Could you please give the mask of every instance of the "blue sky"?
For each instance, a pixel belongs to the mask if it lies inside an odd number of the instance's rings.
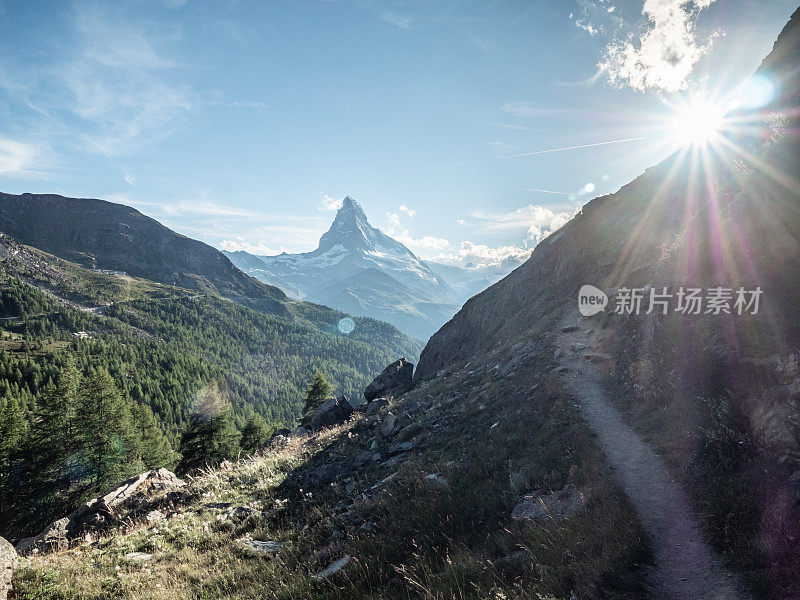
[[[103,198],[131,205],[178,231],[220,247],[265,253],[312,250],[332,219],[337,200],[348,194],[360,201],[373,224],[408,244],[418,255],[462,261],[518,255],[595,195],[614,191],[679,146],[672,127],[675,105],[696,93],[727,103],[767,52],[796,5],[796,0],[583,0],[460,2],[437,0],[369,0],[61,2],[0,0],[0,191],[49,193]]]

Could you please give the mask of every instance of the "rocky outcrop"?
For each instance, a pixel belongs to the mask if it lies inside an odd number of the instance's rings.
[[[12,545],[0,536],[0,600],[6,600],[11,588],[12,574],[17,562],[17,554]]]
[[[578,511],[584,505],[584,495],[570,486],[568,486],[561,490],[547,494],[541,493],[535,493],[527,494],[517,505],[511,514],[513,520],[532,520],[538,522],[549,520],[561,521]]]
[[[21,540],[17,545],[16,549],[19,554],[25,555],[33,552],[65,549],[74,541],[99,533],[125,521],[146,515],[160,506],[164,506],[177,499],[177,492],[187,484],[173,473],[163,468],[146,472],[123,482],[109,492],[86,503],[65,517],[54,522],[36,536]]]
[[[406,360],[405,358],[401,358],[385,368],[383,372],[374,379],[367,387],[364,392],[365,399],[369,402],[377,398],[401,389],[410,384],[412,380],[413,376],[414,365]]]
[[[314,431],[328,427],[332,427],[344,423],[354,411],[352,406],[345,396],[337,398],[331,398],[327,400],[314,411],[309,422],[311,430]]]

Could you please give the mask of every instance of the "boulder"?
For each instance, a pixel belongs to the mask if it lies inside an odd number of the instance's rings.
[[[390,412],[388,412],[384,417],[380,428],[380,432],[383,437],[388,438],[395,434],[399,428],[397,417]]]
[[[511,516],[515,520],[532,520],[538,522],[549,520],[561,521],[579,510],[584,504],[584,495],[571,486],[567,486],[562,490],[547,494],[539,493],[528,494],[520,501],[514,509]]]
[[[285,543],[273,540],[256,540],[245,538],[243,538],[236,541],[258,552],[266,553],[270,554],[278,552]]]
[[[371,416],[375,414],[382,408],[389,405],[388,399],[384,398],[379,398],[368,403],[366,410],[366,416]]]
[[[405,358],[401,358],[385,368],[383,372],[374,379],[367,387],[364,392],[365,399],[369,402],[377,398],[390,392],[399,390],[412,382],[414,365],[406,360]]]
[[[6,600],[8,595],[11,590],[12,577],[13,571],[16,565],[18,556],[13,546],[0,536],[0,600]]]
[[[389,457],[408,452],[412,450],[416,447],[415,441],[411,440],[409,441],[399,442],[391,445],[386,452]]]
[[[28,554],[36,550],[47,551],[67,548],[72,541],[83,538],[90,532],[100,532],[113,526],[148,514],[175,499],[176,492],[187,484],[173,473],[163,468],[146,472],[123,482],[109,492],[86,503],[65,517],[54,522],[36,536],[21,540],[17,545],[16,549],[19,554]]]
[[[318,430],[327,427],[332,427],[344,423],[355,410],[344,395],[338,398],[331,398],[327,400],[315,410],[311,417],[310,422],[311,430]]]

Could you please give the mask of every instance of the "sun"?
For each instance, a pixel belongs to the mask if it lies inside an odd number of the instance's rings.
[[[681,146],[701,146],[708,145],[718,136],[724,122],[725,108],[703,98],[695,98],[685,104],[676,108],[670,127],[671,133]]]

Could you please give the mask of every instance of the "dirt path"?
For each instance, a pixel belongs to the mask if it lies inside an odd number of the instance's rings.
[[[649,540],[655,561],[655,568],[653,585],[657,598],[673,600],[721,600],[750,598],[742,590],[735,577],[725,570],[719,556],[704,540],[698,517],[690,506],[686,492],[673,478],[661,459],[623,420],[620,413],[612,404],[601,384],[601,373],[594,363],[602,358],[592,346],[592,333],[596,319],[582,319],[577,313],[560,324],[562,328],[557,343],[561,351],[558,361],[569,370],[564,372],[565,381],[578,400],[582,414],[597,436],[598,442],[615,472],[618,481],[632,502]]]

